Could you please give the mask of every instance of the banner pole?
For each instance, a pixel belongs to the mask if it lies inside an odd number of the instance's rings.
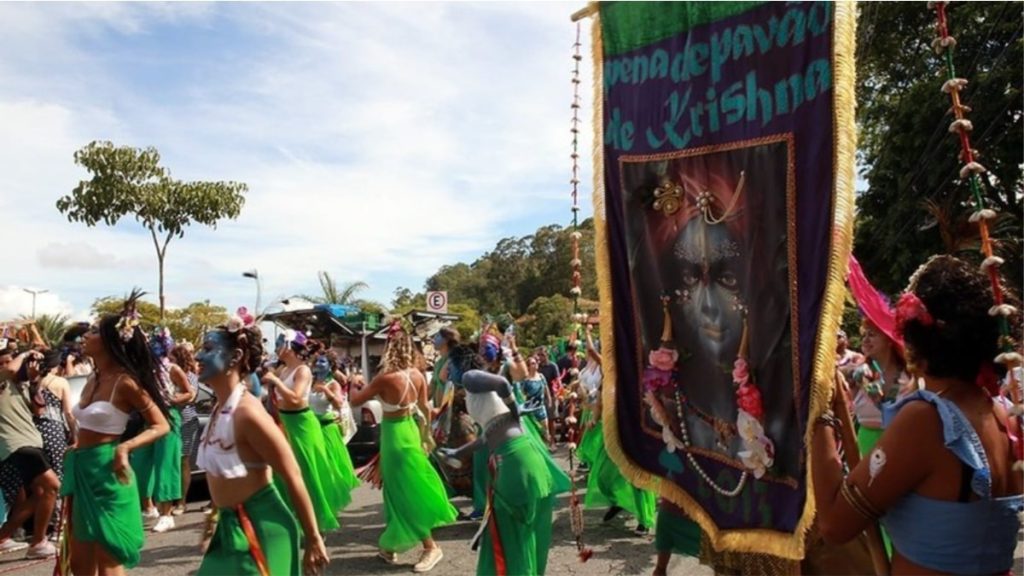
[[[842,438],[843,451],[847,466],[851,470],[857,466],[860,460],[857,439],[846,395],[843,376],[837,371],[835,381],[835,392],[833,396],[833,410],[841,425],[840,433]],[[871,522],[865,530],[868,546],[876,576],[890,576],[890,564],[878,522]]]
[[[598,2],[590,2],[584,7],[574,12],[571,16],[571,22],[577,22],[590,17],[598,11]]]

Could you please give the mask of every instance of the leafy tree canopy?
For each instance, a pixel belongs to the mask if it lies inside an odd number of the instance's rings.
[[[176,341],[187,341],[197,345],[201,344],[203,334],[209,329],[226,323],[229,316],[226,308],[204,302],[193,303],[183,308],[173,308],[165,311],[163,322],[161,319],[159,306],[147,301],[139,300],[137,309],[141,317],[140,322],[142,327],[147,333],[157,326],[167,326]],[[91,312],[99,317],[111,314],[120,314],[123,304],[123,297],[109,296],[95,300]]]
[[[858,198],[858,221],[854,248],[869,277],[880,289],[893,295],[903,289],[913,271],[931,254],[944,253],[980,260],[977,227],[966,220],[974,210],[967,181],[960,178],[959,140],[947,130],[952,119],[949,97],[939,91],[945,79],[943,64],[930,46],[935,36],[935,13],[919,3],[869,2],[859,4],[858,77],[857,92],[860,160],[868,187]],[[1005,2],[960,2],[947,6],[950,29],[958,44],[952,54],[957,76],[970,80],[961,97],[972,110],[968,115],[973,124],[972,144],[980,153],[979,161],[990,171],[981,178],[985,201],[1001,213],[992,227],[997,251],[1006,261],[1003,271],[1011,284],[1020,290],[1022,269],[1022,170],[1024,151],[1020,62],[1024,60],[1021,4]]]
[[[160,310],[162,315],[164,304],[164,265],[167,246],[173,237],[183,237],[185,228],[194,223],[215,227],[220,219],[238,217],[244,202],[245,184],[237,182],[180,181],[172,178],[168,169],[160,165],[160,154],[152,147],[142,149],[116,145],[107,141],[95,141],[74,153],[74,160],[91,174],[91,179],[80,181],[70,194],[59,199],[56,204],[58,210],[72,222],[81,222],[91,227],[101,222],[109,226],[116,225],[123,216],[130,215],[150,231],[158,257]]]

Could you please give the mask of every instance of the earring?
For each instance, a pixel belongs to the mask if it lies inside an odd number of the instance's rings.
[[[676,289],[675,292],[676,298],[679,303],[689,303],[691,299],[691,295],[689,289],[680,290]]]

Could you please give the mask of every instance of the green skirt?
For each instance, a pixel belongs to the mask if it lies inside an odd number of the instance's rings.
[[[297,411],[279,411],[279,416],[290,446],[299,466],[305,486],[313,507],[319,529],[321,533],[337,529],[340,525],[337,518],[338,514],[351,500],[350,490],[343,489],[344,483],[339,472],[333,467],[327,455],[323,431],[316,417],[308,407]],[[275,473],[274,482],[285,501],[290,504],[287,487],[281,477]]]
[[[857,432],[857,438],[858,446],[861,456],[864,457],[872,450],[882,436],[883,430],[860,426]]]
[[[580,420],[580,427],[585,430],[579,442],[576,454],[580,462],[585,463],[589,466],[593,466],[595,460],[598,452],[603,448],[602,429],[599,423],[587,430],[586,426],[595,416],[588,410],[584,410]]]
[[[488,452],[483,449],[479,449],[473,452],[473,473],[472,471],[473,490],[472,499],[474,512],[483,512],[486,506],[487,492],[490,481],[490,474],[488,468]]]
[[[647,527],[651,527],[655,520],[656,497],[653,492],[637,488],[627,481],[615,463],[611,460],[605,448],[602,430],[599,422],[591,431],[597,431],[596,440],[592,441],[593,445],[591,468],[587,481],[587,491],[584,502],[585,508],[593,508],[613,506],[621,507],[637,518],[638,522]]]
[[[140,498],[151,498],[156,502],[164,503],[177,501],[182,498],[181,465],[182,442],[181,433],[181,412],[176,408],[170,408],[168,415],[169,432],[151,444],[132,451],[130,461],[137,478],[138,488]]]
[[[679,510],[663,502],[658,508],[655,532],[655,548],[657,552],[669,552],[696,557],[700,554],[702,533],[700,527]]]
[[[411,415],[397,419],[386,418],[381,421],[379,466],[383,487],[383,496],[386,526],[379,539],[379,549],[394,552],[403,552],[413,548],[425,539],[430,538],[433,529],[455,522],[457,511],[449,502],[445,488],[436,470],[430,463],[422,447],[419,428]]]
[[[132,568],[138,564],[144,543],[143,523],[139,510],[139,495],[134,474],[130,475],[129,483],[120,483],[113,471],[113,463],[117,444],[112,442],[89,447],[73,449],[66,452],[64,463],[65,474],[61,488],[61,496],[69,497],[68,504],[71,509],[70,532],[74,541],[94,543],[102,547],[108,555],[127,568]]]
[[[495,463],[491,515],[483,532],[477,566],[477,575],[499,575],[498,565],[504,563],[504,575],[544,575],[552,539],[553,510],[557,485],[545,458],[546,450],[526,435],[507,441],[493,456]]]
[[[300,525],[273,484],[269,484],[248,498],[242,506],[251,523],[257,541],[267,563],[268,572],[272,576],[297,576],[301,574]],[[197,576],[250,575],[259,575],[260,571],[252,553],[249,541],[244,531],[238,511],[232,508],[220,508],[219,519],[208,549],[198,570]]]
[[[319,418],[324,439],[326,453],[332,467],[336,471],[341,480],[340,490],[350,492],[359,485],[359,480],[354,470],[353,464],[339,425],[334,417],[324,416]],[[346,499],[346,506],[351,500],[350,494]]]

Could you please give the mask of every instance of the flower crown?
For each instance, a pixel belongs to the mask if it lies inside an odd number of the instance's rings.
[[[133,290],[125,301],[116,326],[117,331],[121,340],[125,343],[130,342],[134,336],[135,331],[140,325],[141,316],[137,309],[137,302],[145,293],[136,288]]]
[[[246,307],[239,307],[234,315],[229,318],[225,326],[225,327],[228,332],[233,334],[245,328],[252,327],[255,323],[255,319],[248,311]]]

